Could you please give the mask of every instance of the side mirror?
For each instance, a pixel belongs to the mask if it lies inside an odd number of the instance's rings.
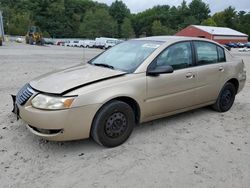
[[[160,66],[155,68],[154,69],[150,68],[147,70],[147,75],[150,76],[157,76],[161,74],[169,74],[174,72],[174,70],[172,66],[168,65],[164,66]]]

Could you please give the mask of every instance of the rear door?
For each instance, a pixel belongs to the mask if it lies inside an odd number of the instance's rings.
[[[195,103],[200,104],[212,102],[216,100],[220,91],[221,87],[221,79],[224,74],[225,63],[226,59],[225,61],[224,51],[221,51],[222,48],[213,43],[208,42],[204,41],[195,41],[193,42],[196,55],[197,78],[197,94]]]
[[[154,66],[155,68],[159,66],[170,65],[174,68],[174,72],[169,74],[163,74],[156,76],[147,76],[147,97],[145,102],[147,111],[145,115],[148,117],[153,116],[160,115],[177,110],[192,106],[194,103],[195,98],[196,78],[196,67],[193,66],[193,54],[191,42],[180,42],[169,47],[164,51],[154,60],[150,66]]]

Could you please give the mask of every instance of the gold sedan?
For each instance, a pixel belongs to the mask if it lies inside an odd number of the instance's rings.
[[[85,64],[41,76],[33,80],[24,86],[13,99],[14,103],[14,112],[27,123],[28,129],[35,134],[49,140],[60,141],[82,139],[91,137],[98,143],[107,147],[115,147],[125,142],[131,134],[135,125],[141,123],[209,105],[219,112],[226,112],[232,107],[236,94],[243,89],[246,79],[246,73],[243,61],[234,57],[222,46],[214,42],[205,39],[181,37],[150,37],[124,42],[108,50]]]

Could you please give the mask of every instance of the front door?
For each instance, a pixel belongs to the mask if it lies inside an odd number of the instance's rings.
[[[165,74],[161,74],[157,76],[147,76],[147,95],[145,103],[146,107],[146,117],[150,118],[149,117],[166,114],[166,113],[182,109],[188,107],[192,106],[195,100],[196,76],[196,69],[193,65],[193,61],[191,43],[189,42],[183,42],[172,45],[162,52],[152,63],[149,67],[151,68],[155,68],[159,66],[170,65],[173,67],[174,71],[173,73]]]

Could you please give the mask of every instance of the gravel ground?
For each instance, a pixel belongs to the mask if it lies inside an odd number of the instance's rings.
[[[91,140],[68,142],[48,142],[32,134],[27,130],[23,121],[16,121],[15,116],[11,113],[12,105],[10,94],[16,94],[19,88],[33,78],[50,71],[76,65],[83,62],[101,52],[100,50],[90,49],[86,50],[73,48],[51,46],[41,47],[10,43],[0,48],[0,94],[1,98],[0,113],[0,187],[70,187],[105,187],[109,188],[138,187],[150,188],[154,187],[195,188],[207,187],[234,188],[250,188],[250,79],[250,52],[239,53],[234,49],[233,54],[244,59],[248,72],[248,80],[245,88],[237,97],[232,110],[223,114],[217,113],[208,108],[204,108],[151,122],[136,127],[131,137],[126,143],[119,147],[111,149],[100,147]]]

